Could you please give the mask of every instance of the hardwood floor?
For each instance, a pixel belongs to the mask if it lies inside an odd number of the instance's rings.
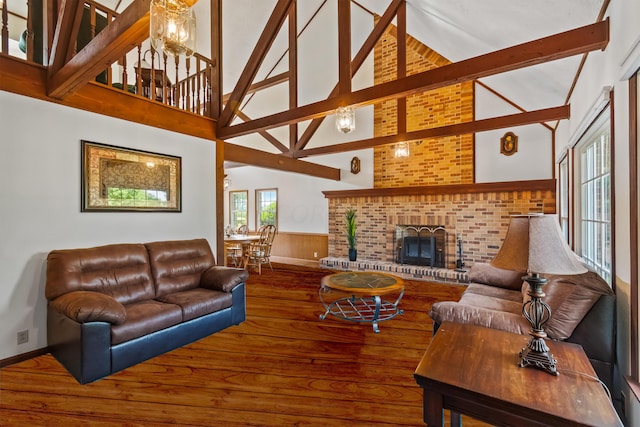
[[[380,333],[375,335],[370,324],[359,324],[328,317],[321,321],[318,316],[324,312],[317,293],[321,277],[329,273],[325,270],[278,266],[271,272],[267,267],[261,276],[252,273],[247,283],[247,322],[88,385],[79,385],[49,354],[0,369],[0,426],[111,426],[115,425],[142,426],[182,425],[189,426],[422,426],[422,394],[413,377],[413,373],[432,336],[432,323],[427,313],[431,304],[440,300],[457,300],[464,289],[460,286],[408,281],[401,305],[405,315],[380,323]],[[465,418],[465,427],[485,426],[479,422]]]

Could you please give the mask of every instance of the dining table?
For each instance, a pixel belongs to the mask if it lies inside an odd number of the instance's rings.
[[[225,265],[228,258],[227,248],[231,244],[239,244],[243,247],[242,252],[244,258],[245,256],[247,247],[253,242],[259,241],[261,237],[260,235],[244,234],[234,234],[230,235],[225,235],[224,242],[225,243],[224,248]],[[243,262],[242,265],[246,267],[246,262]]]

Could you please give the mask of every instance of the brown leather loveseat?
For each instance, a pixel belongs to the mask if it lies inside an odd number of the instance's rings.
[[[48,301],[48,343],[54,357],[82,384],[94,381],[156,356],[200,339],[230,326],[239,324],[246,319],[245,282],[249,273],[241,269],[217,266],[209,245],[205,239],[165,241],[142,244],[116,244],[84,249],[55,250],[49,253],[47,260],[45,295]]]
[[[612,390],[615,362],[615,296],[610,286],[596,272],[588,271],[587,273],[569,276],[557,275],[547,275],[548,283],[542,288],[546,295],[543,301],[550,305],[552,316],[544,327],[549,338],[580,344],[583,348],[600,379]],[[429,314],[434,321],[434,332],[443,322],[467,323],[527,335],[532,327],[522,314],[523,302],[529,299],[528,293],[529,285],[522,280],[523,272],[502,270],[485,263],[476,263],[470,268],[469,277],[470,283],[458,302],[441,302],[433,304]]]

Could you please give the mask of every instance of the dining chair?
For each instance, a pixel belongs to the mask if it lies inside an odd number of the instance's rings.
[[[239,267],[243,266],[244,260],[244,245],[238,242],[234,242],[232,243],[225,243],[226,249],[227,258],[235,267]],[[236,231],[236,235],[247,235],[249,231],[248,226],[245,224],[239,226]]]
[[[261,273],[261,266],[264,264],[268,264],[271,270],[273,270],[270,260],[270,254],[274,238],[277,232],[277,229],[275,225],[267,225],[262,227],[261,228],[260,238],[258,241],[250,243],[246,255],[246,265],[257,267],[260,275]]]

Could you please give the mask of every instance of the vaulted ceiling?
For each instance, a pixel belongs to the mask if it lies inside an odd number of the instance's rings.
[[[416,137],[487,130],[503,125],[544,121],[554,126],[558,119],[568,117],[566,104],[585,53],[605,46],[609,26],[596,26],[609,0],[538,0],[534,2],[521,0],[405,0],[367,0],[259,0],[219,0],[221,4],[221,87],[226,101],[217,124],[217,135],[238,147],[297,158],[354,150]],[[476,122],[460,128],[431,130],[422,135],[403,134],[387,139],[373,138],[372,103],[464,80],[476,79],[528,115],[513,119],[491,119],[478,112]],[[372,41],[376,40],[375,16],[406,29],[406,33],[454,63],[445,71],[401,78],[396,83],[373,88]],[[199,0],[194,6],[198,20],[198,51],[209,57],[212,34],[217,34],[211,19],[211,8],[218,0]],[[331,120],[319,121],[323,116],[332,114],[338,105],[356,105],[358,126],[355,132],[345,135],[335,132]],[[91,77],[95,72],[80,66],[82,57],[75,68],[54,63],[53,88],[61,94],[73,89],[74,78],[67,75],[72,71]],[[143,0],[99,0],[102,4],[121,13],[131,4],[140,5]],[[103,45],[115,51],[130,37],[120,33]],[[248,151],[226,150],[234,160],[246,158]],[[130,23],[138,19],[144,8],[134,15],[128,9]],[[295,36],[291,35],[289,23],[294,20]],[[584,26],[592,26],[585,31],[573,30]],[[144,32],[144,25],[138,25],[137,32]],[[256,91],[249,90],[253,85],[262,88]],[[95,54],[87,60],[97,62]],[[570,35],[553,36],[571,31]],[[74,81],[83,80],[79,74]]]
[[[601,21],[603,0],[572,0],[560,2],[545,0],[536,2],[495,0],[479,2],[471,0],[438,1],[434,0],[406,0],[406,29],[408,34],[453,62],[458,63],[557,34]],[[264,137],[269,135],[289,147],[289,127],[273,125],[299,121],[298,135],[304,137],[311,115],[325,113],[341,103],[325,100],[340,80],[339,51],[339,14],[336,0],[308,0],[297,4],[298,106],[317,106],[317,108],[295,109],[299,114],[287,114],[289,97],[287,84],[276,85],[242,99],[239,106],[244,114],[228,124],[219,122],[219,135],[234,143],[276,153],[286,150]],[[509,71],[481,73],[478,80],[525,112],[548,109],[565,105],[584,55],[552,55],[558,44],[555,40],[534,48],[529,60],[523,60]],[[223,85],[225,93],[231,93],[249,59],[277,1],[254,2],[250,0],[223,1]],[[344,96],[351,104],[364,105],[358,112],[358,130],[346,136],[338,134],[332,127],[333,120],[325,120],[307,145],[292,153],[292,157],[303,157],[365,147],[402,138],[373,141],[371,103],[362,101],[375,95],[364,93],[360,97]],[[374,15],[382,16],[394,6],[393,0],[360,0],[351,2],[351,63],[374,29]],[[259,82],[288,71],[286,20],[252,81]],[[364,91],[373,84],[371,56],[353,77],[351,92]],[[487,56],[480,68],[498,67],[499,59]],[[463,66],[452,70],[462,79],[466,79]],[[538,62],[535,57],[547,48],[546,59]],[[399,92],[407,88],[404,83],[389,90]],[[455,82],[450,75],[442,81]],[[549,120],[551,126],[555,126],[557,119]],[[424,79],[432,79],[438,76],[425,75]],[[479,112],[477,119],[488,119]],[[398,26],[398,16],[391,21]],[[472,126],[464,130],[482,128]],[[258,129],[261,133],[249,132]]]

